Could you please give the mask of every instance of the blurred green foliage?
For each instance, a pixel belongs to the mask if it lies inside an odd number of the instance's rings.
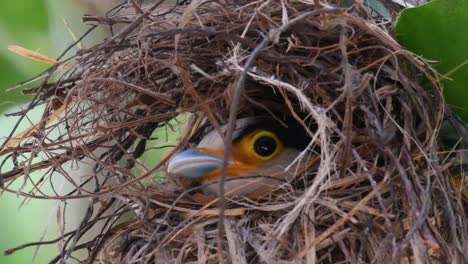
[[[65,16],[79,36],[80,31],[78,27],[79,17],[85,12],[78,8],[74,0],[55,1],[51,0],[18,0],[14,1],[2,1],[0,5],[0,137],[0,143],[12,128],[17,118],[4,116],[5,113],[19,111],[22,103],[26,103],[31,97],[22,95],[19,89],[8,91],[6,89],[35,76],[50,66],[17,55],[8,50],[8,45],[17,45],[43,54],[50,57],[55,58],[63,48],[73,42],[64,25],[61,16]],[[26,200],[22,197],[9,193],[3,193],[0,197],[0,209],[2,216],[0,220],[0,264],[30,263],[33,259],[35,247],[27,248],[7,257],[3,256],[4,250],[23,244],[40,240],[47,227],[45,239],[55,238],[56,228],[56,213],[55,206],[58,201],[36,200]],[[34,263],[47,263],[58,251],[56,246],[47,246],[40,249]],[[42,113],[39,108],[29,116],[33,122],[37,121]],[[21,131],[32,124],[25,121],[17,131]],[[10,169],[12,164],[6,164],[2,170]],[[14,185],[21,185],[24,181],[16,181]]]
[[[48,12],[44,1],[17,0],[15,1],[2,1],[0,12],[0,113],[15,109],[18,104],[26,102],[30,97],[22,95],[20,90],[6,92],[5,89],[25,80],[46,69],[49,66],[16,55],[8,50],[8,45],[17,45],[46,54],[50,54],[51,40],[50,42]],[[52,202],[48,201],[32,201],[21,208],[22,199],[13,194],[4,193],[0,199],[0,209],[3,216],[0,220],[0,252],[12,247],[39,239],[42,230],[45,226],[34,220],[43,217],[47,218]],[[8,257],[0,255],[0,263],[6,264],[21,263],[30,263],[35,249],[31,248]],[[0,119],[0,136],[5,136],[16,118],[7,118],[3,116]],[[51,250],[47,252],[42,251],[36,260],[37,263],[43,263],[50,258]]]
[[[28,97],[21,95],[19,90],[7,92],[3,90],[29,78],[43,70],[45,70],[48,66],[19,56],[9,51],[8,46],[13,44],[22,46],[29,49],[38,51],[45,54],[51,54],[50,46],[49,23],[47,9],[44,1],[17,0],[15,1],[2,1],[0,11],[0,112],[4,112],[8,108],[14,106],[14,103],[27,101]]]

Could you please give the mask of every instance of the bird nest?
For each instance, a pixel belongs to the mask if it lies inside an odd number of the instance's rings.
[[[158,3],[143,7],[132,1],[115,8],[105,17],[85,17],[89,21],[115,32],[110,38],[91,48],[83,49],[41,75],[45,80],[39,85],[24,91],[35,95],[27,111],[46,105],[41,121],[34,127],[8,140],[2,147],[1,154],[16,165],[10,170],[2,171],[3,190],[35,198],[66,199],[92,198],[76,229],[63,231],[56,240],[38,242],[31,245],[58,243],[61,252],[51,263],[77,258],[87,263],[170,263],[174,262],[227,263],[332,263],[461,262],[467,255],[467,216],[460,195],[449,185],[446,156],[442,155],[437,138],[444,111],[444,104],[436,77],[429,65],[401,47],[387,31],[389,22],[371,15],[361,1],[197,1],[169,6]],[[218,129],[225,125],[225,148],[230,149],[235,119],[260,115],[282,120],[292,118],[309,137],[307,146],[288,167],[295,169],[295,177],[279,187],[243,196],[232,196],[227,193],[216,196],[203,193],[200,186],[184,184],[182,180],[166,173],[166,163],[174,154],[195,144],[210,126]],[[25,177],[34,184],[14,188],[11,182]],[[70,191],[58,190],[58,180],[72,187]],[[18,114],[24,119],[26,110]],[[220,177],[221,185],[228,179]]]

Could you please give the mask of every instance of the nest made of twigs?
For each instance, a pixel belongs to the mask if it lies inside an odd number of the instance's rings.
[[[390,24],[378,17],[370,17],[359,1],[239,1],[194,1],[164,8],[160,2],[144,8],[133,1],[118,7],[96,22],[111,28],[124,23],[124,28],[97,46],[80,51],[57,74],[58,64],[45,74],[46,82],[26,92],[37,94],[29,109],[47,103],[42,121],[31,131],[6,143],[0,152],[16,162],[14,169],[1,173],[4,184],[41,169],[42,177],[32,179],[39,186],[28,190],[12,190],[5,184],[4,189],[26,195],[65,199],[92,197],[93,201],[79,227],[60,238],[62,252],[52,262],[67,261],[79,251],[86,251],[83,262],[124,263],[159,263],[182,262],[216,263],[223,260],[232,263],[330,263],[461,262],[466,258],[468,221],[460,196],[449,187],[446,156],[439,155],[437,136],[442,119],[444,106],[435,75],[427,64],[399,46],[386,31]],[[188,190],[170,179],[157,179],[171,155],[193,143],[193,137],[207,125],[218,126],[232,122],[235,118],[259,114],[294,118],[312,135],[309,147],[298,158],[297,163],[313,165],[297,174],[293,181],[271,192],[253,197],[227,197],[223,199],[204,196],[196,188]],[[150,148],[155,130],[179,130],[183,130],[174,147],[162,136],[157,145],[167,153],[158,163],[149,165],[140,160]],[[40,183],[58,175],[65,178],[76,188],[67,194],[40,193]],[[66,168],[71,162],[92,164],[92,173],[82,176]],[[80,238],[99,223],[103,223],[90,239],[80,243]],[[309,151],[315,147],[320,149],[319,154]],[[57,80],[48,81],[55,74]]]

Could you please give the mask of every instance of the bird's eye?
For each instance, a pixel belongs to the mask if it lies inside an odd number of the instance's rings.
[[[245,163],[251,164],[255,164],[259,162],[263,162],[271,160],[278,156],[284,148],[283,144],[274,132],[267,130],[259,129],[251,132],[241,137],[233,146],[233,156]]]
[[[254,143],[254,149],[257,154],[263,157],[267,157],[274,153],[277,147],[277,144],[274,138],[267,136],[261,136],[261,137],[257,139]]]
[[[273,132],[266,130],[257,130],[252,133],[249,142],[251,155],[255,158],[259,160],[266,161],[271,159],[277,156],[280,152],[282,148],[282,144],[278,138]]]

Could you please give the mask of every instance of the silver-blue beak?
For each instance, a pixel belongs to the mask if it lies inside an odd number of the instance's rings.
[[[223,167],[223,157],[216,155],[202,152],[196,149],[189,149],[180,153],[175,156],[169,161],[167,169],[168,173],[173,174],[178,176],[192,179],[196,179],[205,176],[216,169]]]

